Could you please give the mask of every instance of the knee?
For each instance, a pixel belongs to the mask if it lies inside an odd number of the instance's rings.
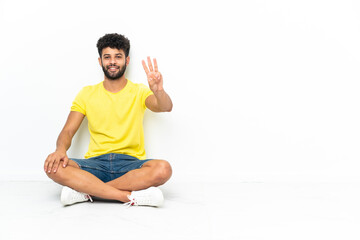
[[[66,177],[64,173],[64,171],[63,167],[60,166],[57,171],[58,172],[46,172],[46,174],[49,178],[58,183],[64,182],[63,181]]]
[[[163,160],[159,160],[156,165],[154,173],[155,184],[157,185],[161,185],[165,183],[165,182],[169,180],[172,174],[172,170],[171,166],[167,161]]]

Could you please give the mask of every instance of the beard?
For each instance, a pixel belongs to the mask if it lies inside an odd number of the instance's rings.
[[[119,67],[119,71],[117,72],[110,72],[108,69],[111,67],[118,67],[118,66],[114,64],[111,64],[107,66],[102,65],[102,68],[105,75],[109,80],[116,80],[120,78],[124,75],[126,68],[126,64],[125,64],[121,67]]]

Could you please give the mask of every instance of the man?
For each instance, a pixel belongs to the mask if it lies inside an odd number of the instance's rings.
[[[130,61],[129,53],[130,43],[128,39],[122,35],[116,34],[107,34],[98,40],[97,46],[99,54],[99,63],[104,73],[104,81],[96,85],[84,87],[75,98],[68,118],[57,140],[56,151],[48,156],[44,165],[44,169],[48,177],[54,181],[64,186],[61,195],[61,202],[65,205],[91,200],[92,195],[100,198],[116,200],[132,205],[160,206],[163,201],[162,191],[156,187],[163,184],[171,177],[172,171],[170,164],[164,160],[154,160],[146,159],[142,122],[144,113],[147,108],[155,112],[170,112],[172,108],[172,101],[163,88],[163,79],[158,67],[156,59],[147,58],[147,64],[143,59],[142,64],[145,71],[150,89],[142,84],[136,84],[125,78],[124,73]],[[85,116],[87,116],[90,135],[90,144],[84,159],[69,159],[66,153],[70,146],[72,138],[78,129]]]

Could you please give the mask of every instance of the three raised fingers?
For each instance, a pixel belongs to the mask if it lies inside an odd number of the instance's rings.
[[[158,66],[157,62],[155,58],[153,59],[154,63],[154,68],[151,61],[151,58],[149,57],[147,57],[148,66],[147,66],[145,61],[143,60],[142,59],[142,64],[144,69],[147,75],[148,74],[150,73],[148,72],[153,72],[155,69],[155,72],[158,72]]]

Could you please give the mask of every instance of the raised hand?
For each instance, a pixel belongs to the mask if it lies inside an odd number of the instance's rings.
[[[154,68],[153,66],[150,57],[147,57],[148,66],[147,66],[145,61],[143,60],[142,59],[142,64],[146,74],[149,86],[153,93],[155,93],[159,91],[163,91],[163,79],[161,74],[158,70],[158,67],[157,62],[155,58],[153,60],[154,64]]]

